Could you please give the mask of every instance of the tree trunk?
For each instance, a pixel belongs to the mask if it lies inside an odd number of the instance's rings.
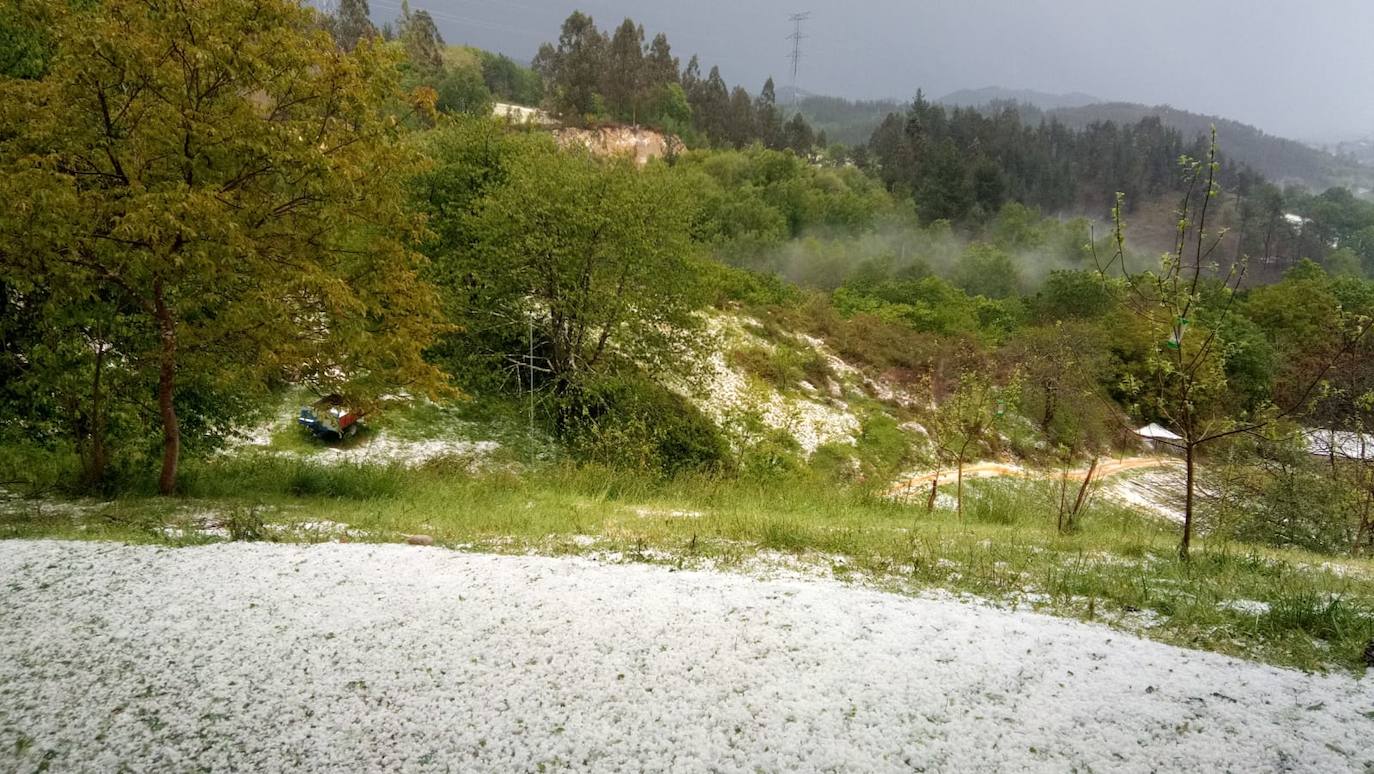
[[[1094,456],[1079,490],[1071,511],[1068,516],[1068,528],[1070,532],[1076,529],[1078,518],[1086,505],[1092,481],[1099,463],[1099,458]]]
[[[102,383],[103,362],[105,358],[106,350],[103,342],[98,342],[95,355],[91,402],[90,448],[85,474],[88,485],[96,485],[104,480],[106,464],[104,398]]]
[[[1185,462],[1186,472],[1185,495],[1185,507],[1182,539],[1179,548],[1179,555],[1181,560],[1188,562],[1194,511],[1195,465],[1195,445],[1188,441],[1185,446]]]
[[[931,483],[931,487],[928,496],[926,505],[928,514],[929,513],[933,512],[938,493],[939,470],[935,476]]]
[[[1374,512],[1374,488],[1362,495],[1360,505],[1360,520],[1355,539],[1352,545],[1352,555],[1358,555],[1367,551],[1366,540],[1372,537],[1370,533],[1374,528],[1374,519],[1370,519]]]
[[[159,492],[164,495],[171,495],[175,490],[180,448],[180,437],[179,424],[174,405],[176,366],[176,346],[175,323],[165,301],[162,285],[160,281],[155,284],[155,310],[160,339],[159,377],[157,397],[163,432],[163,460],[159,483]]]
[[[1057,531],[1061,533],[1066,532],[1065,523],[1067,504],[1067,492],[1068,466],[1067,462],[1060,472],[1060,484],[1057,525]]]
[[[963,473],[964,462],[961,456],[957,464],[957,487],[956,508],[958,517],[962,520],[963,516],[962,507]]]

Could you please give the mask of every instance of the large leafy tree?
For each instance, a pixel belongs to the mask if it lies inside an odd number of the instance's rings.
[[[402,172],[417,161],[397,133],[399,121],[378,106],[392,104],[394,63],[366,39],[351,55],[338,50],[312,11],[288,0],[232,0],[191,4],[158,0],[109,0],[77,9],[52,2],[54,54],[42,81],[5,81],[0,87],[0,167],[0,267],[5,283],[55,309],[85,311],[43,321],[42,337],[52,351],[105,352],[95,369],[116,372],[162,436],[161,491],[175,489],[185,415],[199,411],[185,388],[190,384],[231,399],[279,379],[303,382],[365,400],[400,382],[425,391],[439,388],[439,374],[420,357],[437,328],[433,291],[417,279],[423,258],[405,244],[423,225],[403,208]]]
[[[672,365],[699,325],[692,311],[700,301],[691,233],[695,201],[681,179],[659,164],[638,170],[629,160],[602,161],[582,152],[560,151],[552,143],[535,139],[516,149],[498,150],[497,179],[472,175],[472,160],[489,152],[464,143],[441,149],[444,174],[431,175],[427,191],[431,206],[441,213],[435,228],[447,241],[434,247],[436,268],[449,292],[462,294],[463,301],[449,307],[459,325],[481,331],[500,323],[516,327],[514,341],[523,346],[526,324],[534,326],[538,366],[547,384],[562,395],[615,357],[628,359],[650,374]],[[526,353],[521,345],[517,351],[487,353],[493,362],[516,362]],[[487,191],[480,199],[470,199],[464,180]]]

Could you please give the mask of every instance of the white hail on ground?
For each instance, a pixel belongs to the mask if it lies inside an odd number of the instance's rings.
[[[665,771],[912,770],[1361,771],[1373,765],[1374,689],[1350,677],[1306,675],[1146,641],[1094,625],[947,601],[903,597],[816,581],[771,581],[642,565],[604,566],[584,560],[479,555],[405,546],[225,544],[183,549],[49,541],[0,541],[0,769],[30,769],[47,758],[53,770],[524,771],[542,769]]]

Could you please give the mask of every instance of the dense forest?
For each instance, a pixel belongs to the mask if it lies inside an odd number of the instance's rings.
[[[992,88],[954,93],[933,101],[948,109],[978,110],[992,117],[1012,112],[1030,129],[1048,123],[1079,131],[1110,124],[1120,129],[1155,120],[1191,144],[1207,135],[1214,125],[1228,157],[1281,185],[1292,184],[1316,188],[1336,186],[1367,189],[1374,180],[1374,171],[1352,154],[1332,154],[1289,139],[1270,135],[1253,126],[1216,116],[1198,114],[1170,107],[1120,102],[1107,103],[1082,95],[1051,95]],[[900,107],[890,100],[856,101],[808,94],[798,102],[798,110],[816,127],[826,130],[831,139],[853,146],[864,145],[888,116],[901,113]]]
[[[948,110],[921,97],[884,121],[866,146],[830,148],[798,116],[784,122],[770,81],[755,97],[692,60],[681,70],[666,39],[626,19],[609,38],[578,12],[527,68],[500,56],[445,46],[429,14],[406,7],[397,23],[375,30],[362,0],[344,1],[331,19],[285,0],[177,6],[157,15],[133,0],[85,4],[43,0],[2,18],[10,48],[0,105],[0,396],[6,443],[35,444],[78,461],[69,485],[113,493],[155,475],[161,492],[177,491],[182,459],[207,456],[289,384],[380,408],[399,391],[433,398],[538,396],[540,422],[581,459],[617,461],[663,474],[816,475],[875,481],[910,460],[911,444],[896,442],[850,466],[811,471],[806,456],[775,437],[731,438],[664,385],[687,368],[710,313],[734,312],[829,341],[844,358],[928,397],[911,416],[954,433],[977,427],[975,447],[1001,448],[994,425],[939,413],[1010,402],[1038,437],[1015,451],[1044,460],[1080,460],[1119,446],[1131,424],[1159,420],[1184,429],[1189,450],[1279,473],[1245,477],[1263,505],[1228,512],[1216,528],[1326,550],[1370,549],[1367,474],[1325,473],[1293,456],[1300,422],[1352,431],[1374,427],[1374,337],[1365,336],[1374,307],[1374,206],[1344,191],[1281,190],[1154,118],[1132,124],[1026,125],[1014,111]],[[687,136],[690,149],[644,166],[560,147],[549,133],[489,117],[495,99],[538,101],[566,122],[639,121]],[[1165,195],[1181,201],[1176,250],[1162,260],[1130,253],[1132,203]],[[824,372],[824,363],[775,363],[755,355],[750,367],[761,374]],[[1221,217],[1243,225],[1235,255],[1214,252]],[[1116,213],[1115,227],[1045,216],[1074,208]],[[1272,284],[1243,281],[1247,261],[1271,268]]]
[[[1369,169],[1290,139],[1269,135],[1250,125],[1214,116],[1202,115],[1166,106],[1148,106],[1131,103],[1113,102],[1040,111],[1024,105],[1019,107],[1025,121],[1055,120],[1075,129],[1106,122],[1128,125],[1152,116],[1188,137],[1204,135],[1214,126],[1229,155],[1253,168],[1271,180],[1281,183],[1294,182],[1316,187],[1335,185],[1369,185],[1374,180]]]

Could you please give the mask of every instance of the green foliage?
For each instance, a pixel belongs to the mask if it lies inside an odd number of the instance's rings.
[[[882,319],[907,325],[915,330],[949,336],[974,333],[979,330],[978,303],[956,287],[938,277],[930,276],[912,281],[889,281],[865,290],[853,289],[848,286],[838,289],[834,295],[835,307],[844,315],[869,314]]]
[[[770,348],[751,346],[732,350],[729,354],[728,360],[731,365],[783,391],[795,390],[804,381],[823,391],[835,376],[823,354],[811,347],[777,346]]]
[[[606,65],[606,49],[610,46],[606,36],[598,30],[592,18],[576,11],[563,22],[557,47],[546,43],[541,46],[534,62],[534,69],[541,76],[550,108],[557,115],[568,121],[577,122],[597,117],[603,112],[605,101],[600,94],[600,85]]]
[[[37,79],[46,72],[55,43],[46,25],[51,23],[51,4],[35,0],[17,0],[0,6],[0,78]]]
[[[854,448],[860,462],[862,477],[880,486],[885,486],[899,472],[901,467],[910,461],[912,454],[911,438],[891,415],[875,411],[864,418]]]
[[[1031,304],[1036,317],[1042,321],[1053,321],[1077,318],[1084,319],[1094,319],[1102,317],[1116,306],[1116,297],[1102,277],[1097,272],[1060,270],[1050,273]]]
[[[542,100],[544,95],[543,83],[538,73],[532,69],[522,66],[507,56],[486,51],[479,52],[481,75],[488,90],[497,100],[525,106],[538,106]]]
[[[789,306],[799,303],[806,297],[804,293],[775,274],[754,272],[712,261],[700,263],[699,280],[714,296],[713,302],[717,307],[734,301],[748,306]]]
[[[746,418],[744,430],[745,438],[736,456],[739,473],[746,480],[768,483],[796,479],[802,476],[805,470],[801,448],[794,437],[787,431],[767,428],[756,418]]]
[[[478,116],[490,115],[492,108],[492,96],[477,68],[448,68],[434,87],[437,94],[436,108],[443,113],[461,113]]]
[[[1328,275],[1315,263],[1305,261],[1287,272],[1282,282],[1254,289],[1245,300],[1244,313],[1264,330],[1280,351],[1289,356],[1317,342],[1339,333],[1331,328],[1330,322],[1338,317],[1339,302],[1331,292]]]
[[[565,428],[565,439],[574,455],[582,460],[611,467],[672,475],[684,472],[721,472],[729,469],[731,458],[729,446],[715,425],[688,401],[637,373],[616,373],[585,380],[563,398],[559,413]]]
[[[579,124],[608,120],[646,125],[686,137],[691,145],[703,139],[717,147],[743,148],[757,142],[774,149],[789,148],[799,154],[809,153],[817,142],[812,129],[800,113],[783,127],[770,78],[756,99],[740,86],[730,89],[714,66],[703,80],[696,56],[681,70],[665,34],[657,34],[647,46],[645,27],[626,17],[610,35],[600,30],[590,16],[576,10],[563,23],[557,43],[542,44],[533,65],[544,82],[548,108],[566,123]]]
[[[1115,421],[1102,386],[1111,376],[1108,334],[1097,325],[1071,321],[1022,329],[1009,338],[1001,354],[1022,376],[1019,406],[1021,413],[1035,424],[1051,447],[1062,447],[1071,458],[1088,451],[1109,448]]]
[[[1301,548],[1328,553],[1343,552],[1351,546],[1358,523],[1357,508],[1359,493],[1340,478],[1331,475],[1326,462],[1312,456],[1303,443],[1301,434],[1291,427],[1275,427],[1268,438],[1233,443],[1217,461],[1224,466],[1218,479],[1220,483],[1210,514],[1215,530],[1233,539],[1259,544]]]
[[[561,151],[540,143],[513,158],[508,179],[479,202],[464,224],[473,241],[435,256],[449,276],[474,276],[482,279],[471,297],[472,310],[480,315],[500,309],[518,319],[532,318],[540,339],[541,361],[558,389],[596,367],[614,352],[655,373],[674,366],[701,324],[692,312],[706,299],[697,278],[689,230],[695,210],[688,191],[668,169],[655,165],[639,171],[627,160],[602,161],[583,153]],[[490,324],[483,319],[455,320],[469,328]]]
[[[1156,118],[1133,119],[1124,123],[1091,124],[1075,131],[1057,122],[1023,122],[1017,108],[1006,106],[993,110],[952,109],[929,101],[920,92],[904,113],[890,113],[875,129],[868,143],[879,173],[890,190],[911,192],[923,220],[947,219],[959,223],[978,223],[991,218],[1006,198],[1050,213],[1085,206],[1099,210],[1115,192],[1123,192],[1131,203],[1181,188],[1173,167],[1184,154],[1203,155],[1206,143],[1165,126]],[[1227,163],[1221,174],[1226,183],[1239,178],[1240,171]]]
[[[75,9],[55,0],[49,7],[56,50],[44,80],[7,82],[0,94],[0,135],[9,139],[0,151],[0,191],[11,205],[0,218],[0,273],[6,286],[52,303],[48,340],[85,339],[91,354],[83,367],[119,372],[87,392],[93,428],[112,396],[136,404],[146,427],[161,426],[164,446],[163,489],[173,486],[183,433],[176,410],[187,411],[187,438],[199,421],[244,405],[253,393],[282,378],[311,384],[364,402],[401,380],[420,390],[439,389],[440,377],[420,355],[438,327],[432,292],[417,278],[422,258],[406,246],[420,226],[402,207],[402,171],[415,162],[394,116],[383,111],[395,93],[394,64],[376,45],[364,44],[344,56],[318,27],[312,11],[282,0],[185,5],[116,1]],[[100,431],[82,429],[77,442],[102,443]],[[205,32],[187,39],[188,26]]]

